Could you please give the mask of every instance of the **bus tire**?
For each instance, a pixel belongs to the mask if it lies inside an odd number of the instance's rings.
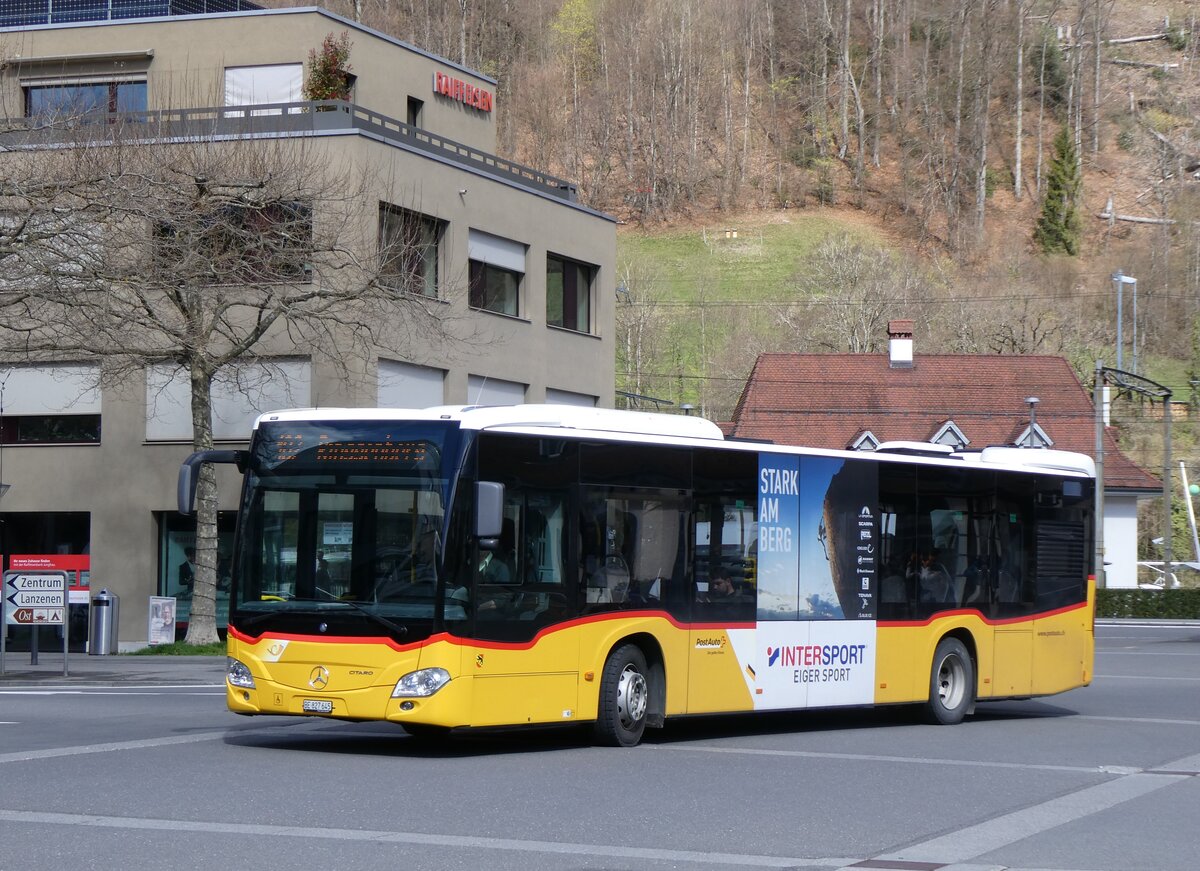
[[[639,743],[646,726],[650,692],[647,663],[642,652],[635,644],[625,644],[615,650],[608,658],[601,675],[598,714],[594,727],[596,742],[606,746],[632,747]]]
[[[929,722],[940,725],[953,725],[962,721],[974,702],[976,681],[974,663],[965,645],[956,637],[945,637],[937,645],[932,661],[928,702],[926,706],[926,712]]]

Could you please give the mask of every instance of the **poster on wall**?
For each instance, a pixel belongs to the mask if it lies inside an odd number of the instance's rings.
[[[149,613],[148,638],[150,646],[174,643],[176,639],[176,625],[177,605],[175,597],[164,597],[152,596],[149,600]]]
[[[66,573],[69,586],[69,604],[88,604],[90,600],[90,554],[15,554],[10,557],[9,568],[14,571],[61,571]]]

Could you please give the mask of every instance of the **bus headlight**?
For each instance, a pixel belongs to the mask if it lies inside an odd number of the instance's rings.
[[[449,682],[451,678],[448,671],[439,667],[418,670],[404,675],[397,683],[392,693],[392,698],[413,697],[427,697],[433,695]]]
[[[231,685],[243,688],[255,688],[255,682],[248,667],[244,663],[231,657],[227,657],[227,680]]]

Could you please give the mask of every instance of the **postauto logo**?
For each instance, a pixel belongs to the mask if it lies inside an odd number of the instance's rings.
[[[793,645],[777,647],[767,646],[767,667],[783,667],[788,668],[839,665],[845,666],[865,663],[866,644],[826,644],[824,645]]]

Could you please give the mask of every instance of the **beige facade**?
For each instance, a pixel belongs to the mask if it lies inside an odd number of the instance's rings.
[[[233,447],[248,437],[248,415],[284,404],[338,406],[559,402],[612,407],[614,383],[615,220],[578,202],[569,183],[495,157],[495,81],[322,10],[292,9],[1,30],[0,114],[18,118],[56,88],[144,82],[139,111],[237,140],[259,135],[306,139],[329,166],[370,166],[379,180],[376,200],[426,216],[439,226],[437,306],[464,325],[472,340],[454,347],[414,337],[406,353],[343,361],[339,349],[298,347],[277,341],[270,350],[293,359],[295,376],[259,391],[260,408],[244,396],[230,400],[216,438]],[[0,450],[0,478],[11,487],[0,499],[5,557],[48,550],[89,552],[91,590],[105,588],[121,597],[119,640],[124,649],[146,641],[149,596],[177,594],[176,573],[186,535],[174,510],[176,470],[191,449],[185,397],[173,392],[161,372],[105,389],[88,410],[99,414],[99,437],[86,443],[16,438],[13,419],[75,414],[70,403],[39,409],[37,383],[60,384],[62,375],[30,375],[11,355],[0,367],[0,383],[30,383],[30,399],[0,399],[5,438]],[[231,89],[247,82],[286,80],[327,35],[346,32],[352,41],[353,103],[322,114],[292,107],[273,111],[229,110]],[[473,307],[466,289],[471,259],[491,257],[519,276],[514,314]],[[579,264],[586,279],[575,329],[548,324],[548,256]],[[238,501],[238,478],[220,467],[221,509],[232,512]],[[434,93],[439,76],[452,82],[449,95]],[[375,222],[375,203],[368,203],[364,223]],[[362,238],[375,240],[378,229],[362,226]],[[322,222],[321,204],[315,203],[312,221]],[[61,533],[82,524],[86,535]]]

